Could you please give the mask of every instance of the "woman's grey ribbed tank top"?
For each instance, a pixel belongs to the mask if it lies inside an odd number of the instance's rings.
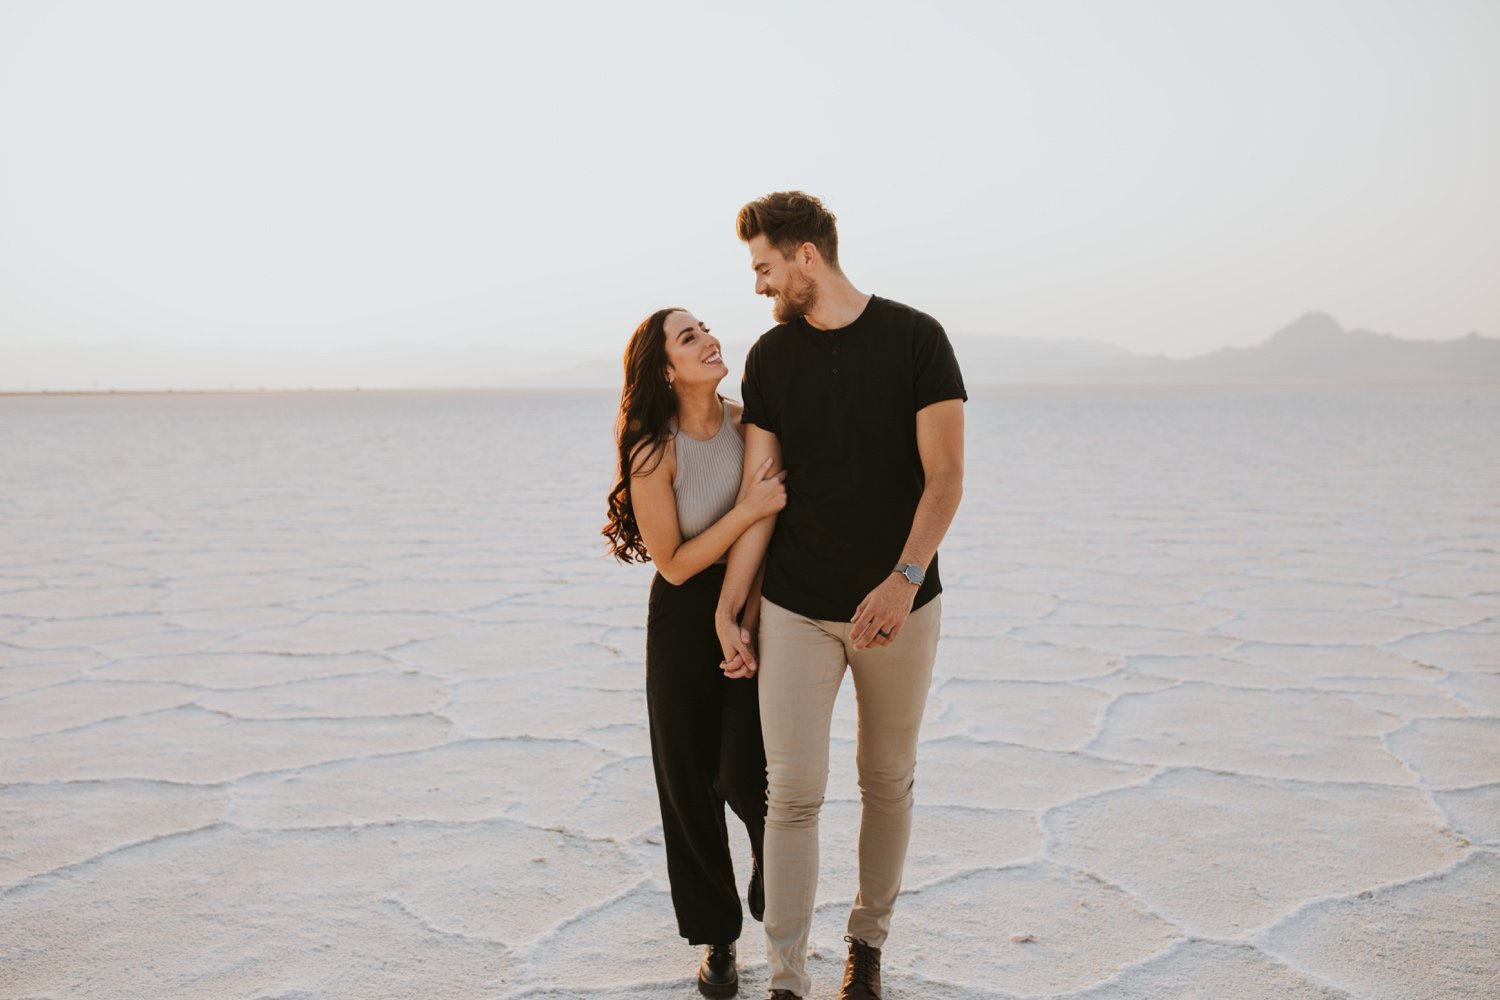
[[[686,541],[708,529],[734,507],[740,485],[744,448],[743,442],[732,423],[729,403],[724,401],[722,425],[714,437],[705,442],[675,431],[676,473],[673,483],[681,539]]]

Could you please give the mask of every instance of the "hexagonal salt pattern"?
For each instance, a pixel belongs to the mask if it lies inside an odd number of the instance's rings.
[[[642,664],[648,567],[622,568],[600,555],[598,530],[613,468],[608,394],[367,393],[322,395],[0,398],[0,466],[6,470],[0,568],[0,993],[30,997],[503,1000],[665,1000],[693,996],[697,951],[676,937],[645,723]],[[919,748],[913,840],[883,968],[891,1000],[1359,1000],[1500,996],[1493,958],[1500,947],[1500,517],[1500,390],[1090,389],[973,391],[965,502],[943,546],[944,632]],[[848,683],[836,711],[810,964],[816,1000],[836,994],[857,874],[856,716]],[[744,997],[763,994],[767,965],[757,924],[739,942]],[[743,828],[730,819],[730,845],[742,889],[750,863]]]
[[[1052,994],[1077,990],[1108,977],[1119,968],[1142,960],[1170,944],[1180,934],[1175,926],[1141,907],[1136,899],[1087,873],[1044,864],[1011,869],[971,873],[908,894],[899,917],[907,929],[899,946],[890,949],[892,966],[927,979],[975,989],[994,988],[1021,995]]]
[[[1390,718],[1341,695],[1312,691],[1239,689],[1218,685],[1186,683],[1163,691],[1124,695],[1116,701],[1088,749],[1096,753],[1144,763],[1173,764],[1197,763],[1214,769],[1297,778],[1365,781],[1389,784],[1411,784],[1414,780],[1409,768],[1382,745],[1381,737],[1393,727]]]
[[[1252,998],[1259,1000],[1354,1000],[1350,993],[1325,985],[1249,945],[1201,940],[1189,940],[1126,970],[1106,983],[1069,996],[1075,1000],[1214,1000],[1225,997]]]
[[[1310,906],[1263,936],[1261,945],[1268,951],[1357,996],[1380,1000],[1406,1000],[1413,997],[1489,997],[1500,995],[1500,969],[1495,960],[1495,942],[1500,939],[1500,855],[1480,851],[1452,867],[1397,885],[1371,890]]]
[[[1276,921],[1309,900],[1408,878],[1449,865],[1466,854],[1463,838],[1443,829],[1442,820],[1419,790],[1366,784],[1283,781],[1185,769],[1165,773],[1152,782],[1089,796],[1051,810],[1047,817],[1052,858],[1092,871],[1135,894],[1191,933],[1204,937],[1236,938]]]

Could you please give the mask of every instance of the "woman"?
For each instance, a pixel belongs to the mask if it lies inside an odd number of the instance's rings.
[[[759,921],[765,906],[759,866],[766,808],[766,774],[754,673],[738,663],[726,668],[713,622],[728,548],[748,527],[785,506],[784,472],[770,477],[768,461],[741,491],[743,440],[739,406],[719,396],[717,386],[727,373],[717,339],[689,311],[674,308],[655,311],[635,331],[625,353],[625,380],[617,427],[619,478],[609,498],[609,520],[603,532],[618,560],[654,561],[658,572],[652,583],[647,621],[646,686],[652,750],[673,903],[681,935],[693,944],[708,946],[697,975],[700,992],[711,997],[734,996],[738,985],[734,947],[743,917],[728,844],[724,807],[727,802],[747,828],[754,860],[749,895],[751,915]]]

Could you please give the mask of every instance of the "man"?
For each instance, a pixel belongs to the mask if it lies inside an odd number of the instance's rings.
[[[916,746],[939,634],[940,594],[937,549],[961,500],[964,382],[942,326],[918,310],[857,290],[838,265],[835,218],[814,196],[780,191],[743,206],[737,234],[748,245],[758,293],[772,297],[777,324],[748,353],[744,378],[745,469],[755,470],[768,458],[787,473],[787,507],[747,531],[732,548],[716,616],[727,672],[758,674],[769,783],[764,865],[771,1000],[808,997],[806,954],[818,874],[818,818],[826,787],[832,709],[846,667],[853,671],[859,718],[857,760],[862,802],[858,894],[850,915],[842,1000],[879,1000],[879,965],[909,843]],[[758,607],[745,608],[764,556],[764,575]],[[759,621],[759,664],[751,637]]]

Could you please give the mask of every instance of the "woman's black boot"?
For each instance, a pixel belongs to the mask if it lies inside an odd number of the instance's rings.
[[[709,945],[698,970],[698,988],[705,997],[719,998],[736,996],[738,989],[738,976],[735,955],[735,948],[732,943]]]

